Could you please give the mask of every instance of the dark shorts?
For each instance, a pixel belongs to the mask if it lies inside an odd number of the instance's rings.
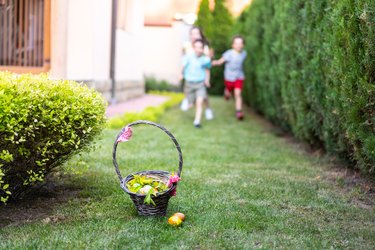
[[[244,79],[237,79],[234,81],[229,81],[225,80],[225,85],[227,90],[231,92],[235,89],[238,89],[242,90],[243,86]]]

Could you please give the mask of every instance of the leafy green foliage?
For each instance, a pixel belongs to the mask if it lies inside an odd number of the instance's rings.
[[[102,130],[105,120],[104,114],[105,110],[105,105],[100,93],[71,81],[55,80],[49,80],[47,76],[17,75],[5,72],[0,72],[0,196],[2,202],[6,202],[9,197],[17,198],[33,184],[44,181],[46,175],[61,164],[75,152],[88,147],[90,141]]]
[[[170,108],[180,103],[184,98],[184,94],[180,93],[161,91],[150,91],[149,93],[153,94],[160,95],[168,96],[169,98],[166,102],[156,107],[149,107],[141,112],[126,112],[121,116],[117,116],[109,119],[108,124],[109,128],[116,129],[122,128],[127,124],[139,120],[147,120],[156,122],[165,111]]]
[[[213,16],[211,12],[209,4],[209,0],[202,0],[200,4],[197,16],[197,19],[194,25],[200,27],[206,37],[209,41],[212,39],[213,35],[212,30],[213,30],[213,26],[212,24],[213,20]]]
[[[145,195],[144,203],[150,205],[148,204],[152,204],[156,206],[155,202],[152,200],[151,195],[155,196],[159,193],[166,191],[168,189],[167,185],[163,182],[162,181],[151,178],[144,175],[134,175],[132,180],[129,181],[126,185],[129,191],[137,194],[141,194]]]
[[[145,83],[146,93],[148,93],[151,91],[167,91],[178,92],[182,92],[182,90],[181,86],[177,85],[173,85],[169,83],[165,80],[157,80],[156,78],[152,77],[146,77],[145,79]]]
[[[210,42],[210,47],[212,47],[214,51],[215,57],[220,58],[221,56],[226,50],[231,48],[231,40],[233,33],[233,18],[230,13],[228,9],[225,5],[225,0],[215,0],[215,6],[212,12],[207,13],[209,10],[207,1],[202,1],[200,7],[201,15],[198,11],[198,18],[195,24],[200,27],[204,32]],[[210,94],[222,95],[224,90],[224,78],[223,67],[213,67],[211,70],[211,86],[208,90]],[[206,31],[210,31],[207,33]]]
[[[213,21],[212,25],[213,29],[212,42],[211,42],[214,52],[216,58],[220,58],[225,51],[231,48],[231,44],[233,24],[233,18],[230,13],[228,9],[225,5],[226,0],[215,0],[215,6],[213,12]],[[210,94],[222,95],[224,91],[224,66],[219,67],[213,67],[211,71],[211,86],[208,90]]]
[[[249,56],[245,63],[247,78],[244,91],[245,100],[269,119],[286,130],[292,131],[295,136],[314,145],[324,146],[327,151],[356,163],[361,170],[374,176],[375,172],[375,64],[375,2],[371,0],[358,1],[352,0],[334,1],[324,0],[310,1],[302,0],[270,1],[254,0],[250,6],[238,19],[235,30],[245,34],[247,52]]]

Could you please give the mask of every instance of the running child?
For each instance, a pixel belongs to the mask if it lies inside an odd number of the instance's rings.
[[[200,128],[201,126],[201,120],[203,108],[203,103],[207,96],[207,92],[206,87],[210,87],[210,70],[206,70],[211,68],[211,61],[209,57],[204,54],[204,42],[198,39],[193,42],[194,53],[188,54],[183,57],[183,74],[185,81],[185,92],[190,106],[195,103],[196,109],[195,118],[193,123],[195,127]]]
[[[187,55],[193,53],[194,53],[193,45],[194,41],[198,40],[202,40],[204,44],[204,48],[203,51],[204,55],[208,56],[208,57],[212,58],[212,51],[209,47],[209,43],[202,31],[199,27],[195,26],[193,26],[190,31],[189,36],[189,41],[185,42],[183,45],[183,55]],[[208,94],[204,101],[204,105],[206,106],[205,115],[206,120],[211,120],[215,117],[209,103]],[[181,108],[184,112],[190,108],[188,102],[187,98],[185,98],[181,104]],[[206,69],[207,71],[210,69]]]
[[[242,109],[242,91],[244,79],[245,77],[243,69],[243,63],[247,55],[246,51],[243,50],[245,42],[244,38],[238,35],[233,37],[232,42],[232,49],[227,50],[220,59],[212,62],[212,65],[215,66],[221,65],[225,63],[224,75],[225,89],[224,96],[227,101],[231,97],[233,90],[234,92],[236,112],[236,116],[238,120],[243,120],[244,116]]]

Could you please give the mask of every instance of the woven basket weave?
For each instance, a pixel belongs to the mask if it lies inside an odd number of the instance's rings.
[[[130,195],[130,197],[134,203],[139,215],[151,216],[158,215],[162,216],[166,214],[168,202],[172,195],[174,190],[176,189],[177,183],[175,183],[169,188],[165,191],[157,194],[156,196],[151,196],[156,205],[144,203],[145,195],[139,194],[134,193],[129,191],[126,186],[127,183],[134,178],[134,175],[144,175],[165,183],[167,183],[171,175],[168,171],[152,170],[142,171],[130,174],[124,178],[122,176],[119,170],[116,158],[117,147],[118,143],[118,139],[124,131],[126,127],[131,127],[137,125],[143,124],[155,126],[163,131],[168,135],[175,145],[178,152],[179,158],[179,163],[177,175],[180,177],[182,169],[183,162],[182,153],[179,145],[177,141],[173,135],[165,128],[159,124],[149,121],[141,120],[129,124],[123,128],[116,138],[113,149],[113,162],[115,169],[120,181],[120,185],[123,190]]]

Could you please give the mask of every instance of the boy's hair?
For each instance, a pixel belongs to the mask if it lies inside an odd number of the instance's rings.
[[[196,43],[201,43],[204,47],[205,44],[203,40],[202,39],[198,39],[193,42],[194,47]]]
[[[232,43],[233,43],[235,39],[241,39],[243,44],[245,45],[245,40],[243,36],[239,35],[235,35],[232,39]]]

